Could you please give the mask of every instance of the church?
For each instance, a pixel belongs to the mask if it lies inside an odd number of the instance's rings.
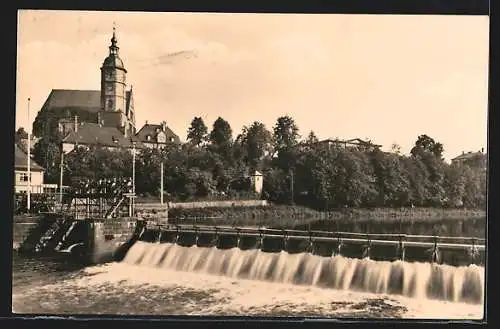
[[[161,148],[170,143],[180,144],[180,138],[163,122],[157,125],[146,124],[138,133],[136,126],[136,112],[134,105],[133,89],[127,87],[127,71],[122,60],[119,55],[119,46],[114,27],[109,50],[109,54],[104,60],[100,69],[101,83],[100,90],[78,90],[56,89],[52,90],[39,113],[39,117],[49,118],[41,131],[49,129],[57,129],[62,137],[62,148],[65,154],[79,147],[99,146],[110,149],[123,148]],[[50,122],[51,118],[56,118],[57,122]]]

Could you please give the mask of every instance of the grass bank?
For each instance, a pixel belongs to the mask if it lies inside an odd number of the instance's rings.
[[[472,236],[485,237],[486,214],[484,210],[425,208],[412,208],[392,209],[388,208],[366,209],[339,209],[326,212],[320,212],[305,207],[281,205],[271,205],[259,207],[200,208],[183,209],[179,208],[169,209],[169,222],[183,224],[194,223],[212,225],[261,226],[280,228],[312,229],[316,230],[382,233],[433,234],[456,236]]]

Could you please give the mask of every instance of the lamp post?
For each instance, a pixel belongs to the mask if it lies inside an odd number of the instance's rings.
[[[28,181],[27,192],[27,209],[28,213],[30,212],[31,204],[31,170],[30,166],[31,166],[30,160],[31,156],[30,130],[29,125],[30,127],[30,98],[28,98],[28,104],[27,113],[28,117],[27,136],[27,176]]]

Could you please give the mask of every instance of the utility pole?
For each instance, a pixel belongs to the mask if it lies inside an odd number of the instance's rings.
[[[291,183],[290,187],[291,191],[291,203],[293,206],[294,202],[294,171],[292,168],[291,173]]]
[[[64,151],[61,142],[61,148],[60,153],[61,151],[60,164],[60,173],[59,190],[59,201],[62,208],[63,190],[63,180],[64,156]]]
[[[160,189],[161,187],[160,194],[160,201],[163,206],[164,200],[164,167],[163,160],[160,165],[160,176],[161,174],[160,181]]]
[[[132,191],[131,206],[132,204],[131,211],[131,216],[132,216],[134,212],[135,200],[135,190],[136,182],[135,184],[136,177],[135,179],[136,174],[135,170],[136,152],[136,142],[134,141],[132,142],[133,148],[133,155],[132,174]]]
[[[27,110],[28,114],[27,141],[27,174],[28,178],[27,197],[27,210],[29,214],[31,207],[31,170],[30,166],[31,166],[30,160],[31,156],[31,152],[30,129],[29,127],[31,123],[30,122],[30,98],[28,98],[28,106]]]

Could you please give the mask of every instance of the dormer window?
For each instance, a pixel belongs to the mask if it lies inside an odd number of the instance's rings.
[[[166,137],[164,132],[160,131],[157,135],[157,142],[160,143],[165,143],[166,141]]]
[[[147,141],[150,141],[151,140],[151,136],[149,135],[147,135],[146,138]]]

